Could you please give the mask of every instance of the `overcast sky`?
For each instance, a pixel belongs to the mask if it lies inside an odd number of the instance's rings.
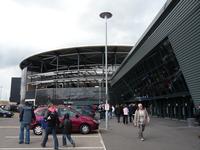
[[[18,64],[25,58],[37,53],[47,51],[54,49],[76,46],[99,45],[104,45],[105,41],[105,23],[99,16],[100,13],[104,11],[108,11],[112,12],[113,16],[112,18],[108,20],[108,45],[134,45],[163,6],[166,0],[1,0],[0,3],[0,79],[0,99],[9,99],[10,94],[11,78],[21,76],[21,71]]]

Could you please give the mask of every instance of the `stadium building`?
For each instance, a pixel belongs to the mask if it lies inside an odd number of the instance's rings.
[[[87,47],[78,47],[55,50],[50,51],[38,54],[30,57],[26,59],[21,62],[20,67],[22,69],[21,90],[21,99],[22,103],[25,99],[35,99],[36,105],[46,104],[50,101],[57,104],[69,103],[88,104],[97,104],[105,100],[105,95],[105,79],[104,62],[105,58],[104,56],[105,46],[89,46]],[[116,70],[127,55],[132,47],[130,46],[108,46],[108,78],[110,78]]]
[[[20,103],[20,90],[21,82],[21,78],[17,77],[12,77],[11,81],[11,85],[10,98],[9,97],[10,102],[13,102]]]
[[[111,78],[111,88],[112,92],[111,97],[113,103],[137,103],[141,102],[145,104],[151,113],[153,115],[161,117],[184,119],[192,117],[200,107],[200,31],[200,1],[198,0],[189,1],[183,0],[168,0],[164,6],[137,43],[132,49],[121,65]]]

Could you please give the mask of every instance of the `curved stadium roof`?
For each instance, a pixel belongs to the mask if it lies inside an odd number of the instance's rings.
[[[86,46],[84,47],[78,47],[68,48],[53,50],[37,54],[30,57],[24,60],[20,63],[20,68],[23,69],[27,66],[29,71],[40,72],[44,72],[56,71],[56,67],[59,67],[59,70],[73,69],[77,69],[78,65],[78,59],[79,61],[79,69],[84,68],[89,68],[87,67],[98,65],[103,63],[105,46]],[[131,50],[132,46],[108,46],[108,64],[121,64],[121,63],[130,50]],[[43,67],[42,71],[41,70]]]
[[[19,68],[23,69],[27,67],[27,71],[32,72],[28,74],[28,79],[27,84],[34,85],[51,85],[55,83],[68,83],[75,86],[81,84],[84,86],[93,86],[98,85],[98,81],[104,80],[104,56],[105,46],[87,46],[83,47],[77,47],[69,48],[54,50],[37,54],[30,57],[22,61]],[[122,62],[129,52],[133,46],[108,46],[108,75],[110,78]]]

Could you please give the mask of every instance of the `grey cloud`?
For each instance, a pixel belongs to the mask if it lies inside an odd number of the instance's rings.
[[[6,46],[8,47],[5,47],[1,45],[0,46],[0,67],[1,69],[13,66],[19,65],[20,63],[23,59],[31,54],[31,50],[30,48],[28,49],[22,48],[22,49],[15,47],[17,48]]]
[[[115,1],[111,0],[105,0],[97,1],[91,0],[88,4],[88,8],[81,10],[82,12],[80,18],[78,26],[80,29],[88,34],[84,35],[80,35],[82,39],[81,43],[95,43],[99,44],[104,42],[104,24],[103,20],[99,17],[99,13],[103,11],[111,11],[113,14],[112,20],[111,18],[108,23],[109,37],[108,36],[109,43],[120,44],[134,44],[139,38],[145,30],[152,20],[154,18],[148,19],[148,18],[156,15],[158,11],[162,6],[166,0],[116,0]],[[16,46],[8,47],[0,45],[0,68],[8,66],[17,65],[21,62],[24,57],[32,55],[31,52],[31,48],[20,48]],[[13,1],[25,6],[37,6],[53,8],[58,9],[62,6],[63,0],[17,0]]]
[[[97,36],[101,35],[104,31],[102,24],[104,25],[103,22],[99,16],[99,14],[103,11],[111,11],[113,15],[113,16],[108,22],[108,28],[110,36],[113,37],[113,41],[119,40],[119,42],[127,43],[126,40],[131,41],[132,39],[131,43],[135,43],[139,38],[153,19],[164,4],[166,0],[159,1],[161,0],[159,0],[152,2],[152,0],[115,0],[114,2],[110,0],[102,0],[100,1],[91,1],[91,2],[88,7],[87,11],[85,11],[82,15],[80,22],[82,28],[87,31],[96,33]],[[120,39],[120,33],[123,33]]]
[[[26,7],[35,7],[33,6],[37,7],[50,8],[54,9],[58,9],[62,8],[62,6],[63,0],[14,0],[12,1]]]

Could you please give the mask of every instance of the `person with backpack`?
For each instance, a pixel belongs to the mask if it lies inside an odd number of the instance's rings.
[[[72,128],[72,123],[69,117],[70,117],[68,113],[64,115],[63,122],[63,133],[62,131],[63,135],[62,136],[63,146],[67,146],[67,138],[69,141],[73,146],[74,147],[75,147],[75,143],[71,136]]]
[[[26,134],[25,140],[25,144],[30,144],[30,126],[31,122],[35,120],[36,118],[32,107],[30,103],[29,105],[29,102],[25,102],[25,105],[21,107],[19,117],[20,125],[19,140],[19,144],[23,144],[24,142],[24,129],[26,129],[26,133],[25,136]]]
[[[59,146],[57,137],[56,132],[56,126],[59,126],[59,121],[58,114],[56,108],[53,104],[50,104],[46,113],[44,117],[45,122],[47,122],[47,127],[45,129],[45,134],[41,144],[42,147],[46,147],[46,143],[48,139],[48,136],[51,132],[53,137],[54,148],[55,150],[59,150],[58,149]]]

